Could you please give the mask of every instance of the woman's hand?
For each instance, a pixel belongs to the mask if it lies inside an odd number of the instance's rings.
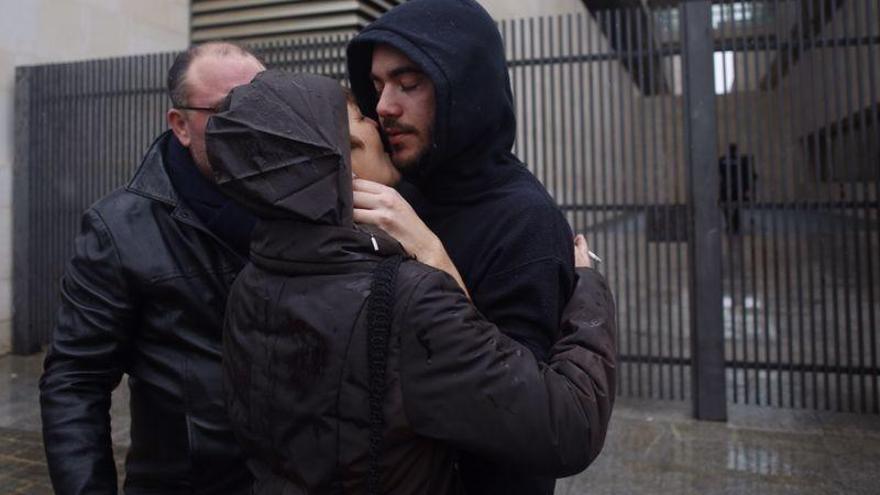
[[[574,238],[575,267],[593,268],[593,262],[589,254],[589,246],[586,239],[583,235],[579,234]]]
[[[408,254],[425,264],[446,272],[455,279],[464,292],[469,294],[457,269],[447,254],[441,241],[421,220],[406,200],[393,188],[374,182],[356,178],[353,182],[354,198],[354,222],[372,225],[382,229],[397,240]]]

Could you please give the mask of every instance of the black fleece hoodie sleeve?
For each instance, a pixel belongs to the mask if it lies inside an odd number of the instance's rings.
[[[539,206],[531,205],[521,211],[506,215],[506,221],[492,230],[496,233],[489,242],[494,245],[489,256],[484,256],[487,266],[486,275],[478,279],[473,287],[469,287],[476,307],[505,334],[529,348],[539,361],[547,361],[549,348],[560,338],[559,326],[561,315],[574,287],[573,245],[571,231],[564,218],[556,207],[549,203]]]

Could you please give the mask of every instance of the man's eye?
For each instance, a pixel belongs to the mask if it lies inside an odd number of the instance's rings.
[[[421,78],[406,78],[399,81],[399,85],[402,91],[410,91],[418,88],[421,82]]]

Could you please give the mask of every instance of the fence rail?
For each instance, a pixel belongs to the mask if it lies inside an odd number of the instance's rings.
[[[622,395],[671,400],[706,400],[706,411],[722,412],[726,402],[878,413],[880,406],[877,328],[880,288],[880,234],[878,125],[880,121],[880,29],[877,0],[848,0],[821,3],[786,0],[763,2],[751,18],[732,17],[734,2],[697,1],[662,9],[631,8],[549,18],[501,21],[517,111],[518,129],[515,151],[557,200],[575,230],[585,232],[607,263],[602,267],[617,297],[621,362],[618,389]],[[102,195],[126,183],[148,145],[165,126],[164,76],[175,54],[162,54],[18,68],[16,76],[14,347],[19,354],[37,351],[47,341],[59,302],[58,284],[83,210]],[[345,78],[345,35],[254,45],[269,66]]]

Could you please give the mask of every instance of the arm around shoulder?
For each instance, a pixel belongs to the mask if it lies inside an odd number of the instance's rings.
[[[578,285],[574,305],[565,312],[564,337],[552,348],[549,364],[540,364],[529,350],[503,334],[474,308],[449,277],[433,271],[419,283],[402,313],[401,350],[401,383],[405,410],[414,429],[419,434],[445,442],[466,451],[523,467],[534,473],[561,477],[582,471],[601,450],[613,402],[614,372],[614,310],[608,293],[600,306],[591,304],[589,292],[601,293],[595,277],[587,274]]]

